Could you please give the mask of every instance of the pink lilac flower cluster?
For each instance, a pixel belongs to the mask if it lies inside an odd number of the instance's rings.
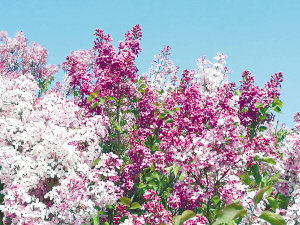
[[[77,90],[79,91],[80,106],[86,106],[89,110],[89,105],[93,103],[93,100],[87,105],[86,96],[99,89],[99,97],[106,96],[112,96],[118,99],[122,96],[127,96],[130,98],[135,95],[133,85],[134,82],[137,77],[137,69],[134,63],[135,58],[141,50],[139,43],[142,33],[139,24],[133,27],[132,32],[128,31],[125,35],[125,41],[119,43],[119,51],[117,52],[113,45],[110,43],[113,39],[108,35],[104,34],[103,30],[96,29],[95,36],[97,37],[93,50],[84,52],[83,51],[75,52],[68,56],[63,64],[63,68],[67,73],[67,77],[68,85],[67,89],[72,91]],[[99,105],[95,112],[101,111]]]
[[[283,80],[282,73],[275,73],[262,89],[254,85],[254,76],[248,71],[243,72],[240,87],[228,82],[229,68],[225,66],[226,55],[219,52],[212,63],[205,56],[198,59],[198,69],[185,71],[178,77],[178,69],[169,58],[171,48],[165,45],[156,57],[148,73],[140,76],[135,65],[135,59],[141,50],[139,41],[142,35],[140,26],[136,25],[125,34],[125,41],[120,41],[117,49],[111,44],[112,38],[102,30],[96,29],[94,47],[90,50],[73,51],[62,64],[66,73],[65,84],[57,84],[53,90],[46,90],[58,68],[46,65],[47,51],[43,47],[35,43],[29,47],[21,31],[11,40],[5,31],[0,33],[0,149],[1,180],[3,201],[0,207],[6,224],[96,224],[98,219],[102,224],[171,225],[180,217],[184,225],[212,224],[222,217],[222,212],[233,206],[246,211],[242,218],[232,217],[232,221],[248,224],[264,224],[264,214],[268,213],[291,224],[296,224],[299,219],[300,129],[300,113],[295,114],[296,129],[276,129],[272,124],[273,115],[269,110],[280,111],[282,104],[280,100],[280,85]],[[189,213],[193,214],[192,218],[183,218]]]
[[[17,71],[21,74],[31,74],[35,79],[38,83],[41,92],[46,91],[48,86],[50,82],[54,80],[54,76],[59,69],[59,65],[46,65],[48,54],[47,50],[42,46],[35,42],[32,42],[30,46],[28,46],[28,40],[24,36],[23,32],[19,31],[13,39],[9,38],[7,32],[3,31],[0,34],[0,41],[3,43],[0,43],[0,63],[5,66],[6,71],[11,72]]]
[[[239,104],[240,108],[239,112],[242,125],[246,126],[252,123],[258,123],[257,118],[259,114],[259,107],[257,107],[257,104],[261,104],[262,109],[266,107],[271,103],[272,103],[274,99],[274,94],[278,99],[280,95],[280,84],[283,80],[283,76],[281,72],[276,74],[272,75],[270,81],[266,83],[264,88],[260,88],[253,85],[254,81],[254,76],[248,71],[244,71],[242,75],[243,80],[241,82],[241,86],[240,88],[241,94],[239,98]],[[267,118],[268,119],[271,117]]]

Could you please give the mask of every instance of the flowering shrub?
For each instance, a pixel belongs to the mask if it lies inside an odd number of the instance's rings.
[[[146,224],[152,225],[245,224],[299,224],[300,215],[299,180],[300,139],[299,112],[295,116],[296,128],[290,129],[275,125],[273,112],[281,113],[280,85],[283,80],[283,73],[275,73],[262,89],[254,85],[254,76],[248,71],[243,72],[239,87],[228,81],[229,70],[225,65],[225,55],[218,53],[212,63],[204,57],[198,58],[198,68],[192,71],[184,70],[180,77],[177,68],[169,58],[171,47],[165,46],[155,58],[149,72],[140,76],[134,62],[141,49],[139,44],[142,34],[140,26],[136,25],[125,34],[125,41],[120,41],[117,49],[111,44],[112,38],[97,28],[95,34],[96,38],[93,49],[72,52],[61,65],[66,72],[64,85],[57,83],[53,89],[47,90],[58,67],[46,65],[47,50],[35,43],[29,47],[22,33],[18,33],[14,39],[10,39],[5,32],[1,32],[0,57],[0,178],[2,187],[0,208],[3,214],[3,223],[8,224]]]

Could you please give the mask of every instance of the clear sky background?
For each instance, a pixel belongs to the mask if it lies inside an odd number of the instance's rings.
[[[29,42],[34,41],[44,46],[48,51],[48,64],[61,64],[71,51],[92,48],[95,28],[99,28],[110,34],[116,47],[119,40],[124,40],[124,33],[136,24],[140,24],[143,32],[143,37],[141,43],[142,51],[136,61],[140,74],[147,72],[152,62],[153,57],[164,44],[168,45],[172,48],[170,57],[176,65],[180,67],[180,72],[184,69],[196,69],[197,59],[205,54],[210,61],[219,51],[227,55],[227,65],[233,72],[229,76],[229,81],[238,83],[243,70],[248,70],[255,75],[256,85],[261,86],[276,72],[283,72],[284,80],[282,87],[283,115],[275,114],[280,123],[286,123],[288,127],[294,127],[293,116],[300,108],[300,1],[266,0],[249,1],[243,0],[206,0],[118,0],[97,1],[47,0],[0,0],[0,29],[8,32],[9,36],[13,37],[18,30],[23,31]],[[64,74],[61,70],[56,77],[55,81],[62,81]]]

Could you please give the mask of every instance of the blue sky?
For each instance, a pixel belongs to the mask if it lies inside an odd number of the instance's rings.
[[[93,45],[95,27],[99,28],[110,34],[114,40],[115,45],[124,38],[124,33],[136,24],[140,24],[143,32],[143,37],[141,43],[143,50],[136,62],[140,74],[146,72],[151,65],[153,57],[164,44],[168,45],[172,48],[170,57],[181,69],[196,69],[196,59],[205,54],[210,61],[219,51],[227,55],[227,65],[233,72],[229,76],[229,81],[238,82],[243,71],[248,70],[255,75],[256,85],[262,86],[276,72],[283,71],[284,79],[282,86],[283,115],[275,114],[281,123],[285,123],[290,127],[294,126],[292,117],[300,108],[300,72],[298,67],[300,59],[300,21],[299,17],[300,7],[300,1],[274,1],[267,0],[261,1],[243,1],[216,0],[212,1],[194,0],[141,0],[81,1],[51,0],[39,1],[35,0],[21,1],[0,0],[0,29],[8,32],[12,38],[18,30],[23,31],[30,42],[35,41],[44,46],[49,51],[48,64],[61,64],[70,52],[80,49],[90,49]],[[64,73],[60,71],[56,77],[56,81],[62,81]]]

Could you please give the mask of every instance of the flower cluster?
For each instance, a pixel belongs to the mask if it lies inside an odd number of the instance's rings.
[[[28,40],[24,36],[23,32],[19,31],[13,39],[9,38],[7,32],[3,31],[0,34],[0,41],[3,43],[0,43],[0,64],[4,65],[6,72],[18,72],[21,74],[30,74],[34,77],[38,84],[39,88],[39,97],[44,92],[48,90],[48,87],[53,80],[55,75],[59,69],[59,65],[46,65],[48,54],[47,50],[42,46],[35,42],[32,42],[30,46],[28,46]]]
[[[300,113],[295,114],[296,130],[274,125],[274,112],[281,112],[280,87],[283,77],[282,73],[275,73],[262,89],[254,85],[254,76],[248,71],[244,71],[239,86],[228,82],[229,68],[225,66],[226,55],[219,52],[212,63],[203,56],[198,59],[198,68],[194,70],[185,70],[178,76],[178,69],[169,58],[171,47],[165,46],[156,56],[148,73],[140,76],[135,65],[135,59],[141,50],[139,42],[142,36],[140,25],[136,25],[125,34],[125,41],[120,41],[117,50],[112,44],[112,38],[99,29],[95,31],[96,40],[92,49],[72,52],[61,65],[66,73],[63,84],[57,84],[51,91],[47,88],[59,67],[46,65],[47,51],[35,42],[29,47],[22,33],[18,32],[14,39],[10,39],[5,31],[0,33],[0,120],[0,157],[1,203],[0,207],[4,224],[100,224],[147,225],[256,224],[299,224],[300,216],[300,165]]]

